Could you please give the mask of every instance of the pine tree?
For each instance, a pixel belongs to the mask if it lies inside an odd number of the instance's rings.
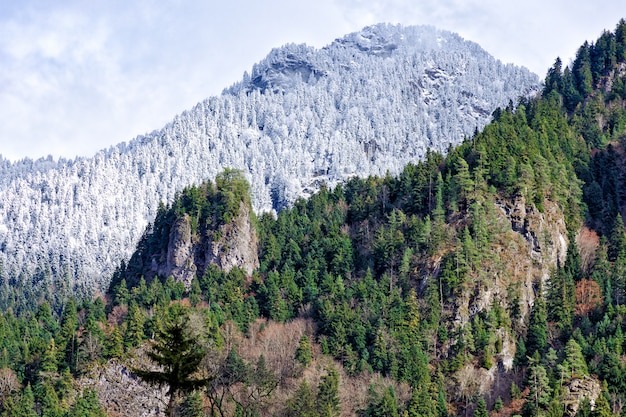
[[[551,399],[552,389],[550,386],[549,379],[545,368],[539,364],[534,364],[529,369],[527,383],[530,389],[527,404],[533,406],[535,411],[534,414],[538,411],[540,407],[545,407],[549,404]]]
[[[541,289],[539,289],[530,315],[529,324],[526,341],[527,356],[533,356],[537,352],[541,355],[545,351],[547,344],[547,315],[545,303],[541,295]]]
[[[303,335],[300,339],[295,355],[295,359],[299,362],[306,367],[310,364],[312,360],[312,356],[311,345],[309,339],[307,335]]]
[[[576,417],[590,417],[591,415],[591,403],[589,397],[585,396],[580,402],[578,411],[576,415]]]
[[[609,261],[613,262],[617,261],[619,257],[626,257],[626,236],[624,232],[624,223],[621,214],[618,213],[616,216],[611,229],[609,240],[608,259]]]
[[[573,316],[575,305],[575,285],[571,274],[564,268],[558,268],[551,273],[547,291],[546,302],[548,315],[548,319],[556,322],[561,329],[571,329]]]
[[[589,372],[580,346],[572,337],[565,346],[565,360],[563,366],[564,370],[569,373],[568,378],[578,378],[588,376]]]
[[[474,188],[474,182],[471,177],[468,164],[463,158],[458,158],[455,167],[457,171],[453,178],[456,186],[459,200],[460,203],[463,203],[463,207],[460,208],[462,209],[466,208],[469,204],[469,201],[473,194]]]
[[[126,280],[123,278],[115,288],[114,293],[115,297],[115,304],[120,305],[128,303],[130,296],[129,290],[128,289]]]
[[[327,369],[327,375],[324,375],[319,383],[316,401],[316,405],[321,417],[331,417],[338,416],[340,412],[338,391],[339,385],[339,375],[336,369],[332,366]]]
[[[107,417],[103,409],[98,400],[96,393],[93,389],[86,389],[71,409],[67,416],[70,417]]]
[[[57,348],[55,344],[54,338],[51,338],[48,346],[46,350],[43,355],[41,364],[40,368],[42,372],[57,372],[58,368],[57,362],[58,358]]]
[[[63,416],[63,414],[59,403],[59,399],[54,387],[51,383],[47,382],[36,387],[36,396],[38,401],[41,405],[42,411],[42,417],[59,417]]]
[[[198,391],[194,391],[194,392],[187,396],[183,402],[181,406],[181,417],[204,417],[202,398]]]
[[[192,306],[196,306],[201,300],[202,295],[202,291],[200,287],[198,279],[194,276],[191,283],[191,287],[189,293],[189,299]]]
[[[421,385],[414,387],[412,391],[412,395],[407,406],[407,413],[409,417],[437,417],[438,407],[442,406],[432,398],[431,399],[430,384],[421,384]],[[440,396],[437,394],[437,400],[440,400]],[[445,405],[445,396],[444,398],[444,407]],[[445,416],[447,417],[447,411]]]
[[[385,390],[382,396],[379,400],[372,404],[371,404],[366,413],[367,417],[399,417],[398,406],[397,397],[396,399],[395,391],[392,386],[388,386]]]
[[[5,415],[8,417],[39,417],[35,411],[35,401],[33,392],[31,388],[30,384],[28,384],[17,401],[13,402],[9,402],[5,403]]]
[[[488,417],[489,415],[487,409],[485,400],[483,398],[479,398],[477,403],[477,407],[474,412],[474,417]]]
[[[144,315],[136,302],[133,300],[130,302],[128,314],[126,318],[127,327],[124,336],[124,340],[127,347],[137,347],[141,341],[145,338],[144,325],[146,320]]]
[[[612,414],[610,403],[606,397],[604,392],[601,392],[596,399],[595,402],[594,408],[591,413],[591,417],[613,417],[613,412]]]
[[[119,327],[115,326],[111,331],[109,337],[105,341],[105,346],[106,356],[110,358],[121,358],[124,353],[124,346],[122,334],[120,332]]]
[[[58,339],[58,350],[62,362],[64,359],[64,364],[73,370],[75,366],[75,362],[78,343],[76,332],[78,327],[78,319],[76,303],[72,298],[66,303],[61,320],[61,327]]]
[[[175,406],[178,395],[184,393],[189,393],[209,383],[210,379],[195,378],[194,375],[198,370],[205,353],[194,336],[189,333],[186,325],[187,321],[187,313],[183,311],[177,311],[163,329],[159,331],[157,339],[147,354],[152,361],[163,369],[162,371],[154,371],[139,369],[134,369],[135,373],[146,382],[156,385],[167,385],[169,400],[167,410],[168,416],[174,416]]]
[[[293,396],[286,401],[284,416],[287,417],[318,417],[319,415],[317,412],[314,395],[310,387],[307,383],[305,379],[303,379]]]

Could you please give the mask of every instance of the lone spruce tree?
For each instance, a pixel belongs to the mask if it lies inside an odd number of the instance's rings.
[[[147,354],[154,364],[158,366],[160,370],[152,370],[134,369],[135,373],[142,379],[151,384],[160,386],[167,385],[169,400],[167,410],[167,416],[174,416],[176,401],[180,394],[190,393],[208,384],[212,380],[208,378],[195,378],[194,374],[198,371],[200,364],[206,353],[199,343],[189,332],[186,325],[187,321],[187,312],[183,310],[176,310],[173,315],[158,332],[156,340]]]

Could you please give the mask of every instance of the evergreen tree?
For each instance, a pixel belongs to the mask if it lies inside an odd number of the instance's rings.
[[[181,406],[181,417],[204,417],[203,405],[201,396],[198,391],[194,391],[194,392],[187,396],[183,402]]]
[[[411,399],[408,401],[406,413],[410,417],[447,417],[447,407],[445,399],[445,390],[440,389],[436,383],[430,383],[429,378],[418,385],[413,387]]]
[[[606,238],[603,237],[600,241],[600,244],[597,249],[592,274],[591,276],[594,281],[597,282],[602,290],[602,294],[604,298],[605,305],[610,305],[612,298],[611,273],[611,266],[608,260],[607,243]]]
[[[591,417],[591,403],[589,399],[589,397],[584,397],[581,402],[580,402],[578,411],[576,415],[576,417]]]
[[[201,301],[202,291],[200,287],[198,279],[194,276],[192,280],[191,287],[189,293],[189,299],[192,306],[195,306]]]
[[[474,417],[488,417],[489,415],[487,409],[485,400],[483,398],[479,398],[477,404],[477,406],[474,412]]]
[[[57,348],[55,344],[54,338],[51,338],[47,348],[43,355],[41,364],[40,369],[43,372],[50,373],[57,372],[58,368],[57,363],[58,359],[58,355]]]
[[[546,370],[541,364],[533,364],[529,369],[527,384],[529,386],[530,390],[527,403],[527,409],[530,408],[530,415],[537,415],[540,408],[547,407],[551,400],[552,389],[550,383]]]
[[[312,360],[312,356],[311,345],[309,339],[307,335],[303,335],[300,339],[295,355],[295,359],[299,362],[306,367],[310,364]]]
[[[68,413],[68,417],[107,417],[104,411],[97,398],[95,390],[90,389],[86,389],[83,393],[78,399],[75,404]]]
[[[546,302],[548,315],[547,316],[548,319],[556,322],[561,329],[571,329],[575,305],[575,284],[571,274],[564,268],[558,268],[551,273],[547,291]]]
[[[17,401],[15,402],[9,402],[5,403],[5,415],[8,417],[39,417],[35,411],[35,401],[33,392],[31,388],[30,384],[28,384]]]
[[[129,310],[126,319],[127,326],[124,336],[125,343],[127,347],[137,347],[145,337],[144,327],[146,319],[143,313],[136,302],[132,300],[129,306]]]
[[[321,417],[333,417],[339,415],[340,411],[338,391],[339,385],[339,375],[336,369],[332,366],[327,369],[327,375],[324,375],[319,383],[316,401],[316,406],[319,411]]]
[[[210,382],[210,379],[201,379],[193,377],[206,353],[199,344],[196,337],[190,334],[186,325],[188,319],[186,311],[175,311],[174,315],[159,333],[156,341],[152,346],[151,350],[147,352],[148,357],[157,365],[162,367],[162,371],[155,371],[139,369],[133,370],[137,375],[148,383],[159,385],[167,385],[169,400],[167,410],[168,416],[174,416],[176,400],[179,394],[192,392]]]
[[[318,417],[319,415],[316,407],[314,394],[304,378],[295,393],[290,399],[288,399],[285,405],[284,417]]]
[[[591,417],[613,417],[613,412],[612,414],[610,403],[606,397],[604,392],[601,392],[598,396],[595,401],[594,408],[591,413]]]
[[[392,386],[388,386],[385,390],[381,398],[377,400],[373,398],[365,414],[369,417],[399,417],[398,406],[395,391]]]
[[[127,284],[126,279],[122,278],[118,285],[114,288],[114,294],[115,304],[120,305],[127,304],[130,298],[130,295]]]
[[[547,346],[547,315],[545,303],[541,295],[541,289],[539,289],[535,298],[535,302],[530,315],[529,324],[526,341],[527,356],[533,356],[536,352],[542,355]]]
[[[121,358],[124,353],[124,347],[122,334],[120,332],[119,327],[114,327],[111,331],[110,335],[105,341],[105,353],[107,357],[112,358]]]
[[[63,311],[61,322],[61,326],[58,339],[58,352],[61,357],[61,361],[72,369],[74,369],[78,342],[76,333],[78,326],[78,319],[76,303],[73,299],[67,300],[67,302]]]
[[[46,382],[36,387],[35,391],[37,400],[41,405],[42,413],[42,417],[59,417],[63,416],[63,414],[59,403],[59,399],[53,385],[48,382]]]
[[[590,375],[589,373],[586,362],[583,356],[581,347],[572,337],[566,345],[565,350],[567,370],[571,373],[569,376],[573,378],[577,377],[578,378]]]
[[[626,236],[624,232],[624,223],[620,213],[618,213],[613,223],[613,227],[611,229],[609,241],[608,256],[608,261],[614,262],[618,260],[618,258],[622,258],[626,257]]]

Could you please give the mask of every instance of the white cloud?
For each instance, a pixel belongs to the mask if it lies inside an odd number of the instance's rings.
[[[94,1],[69,0],[54,2],[23,1],[0,4],[0,153],[13,160],[24,157],[89,155],[100,149],[161,127],[176,114],[235,82],[272,48],[291,42],[322,47],[338,37],[373,23],[428,24],[456,32],[467,39],[474,40],[502,61],[525,65],[542,77],[559,54],[567,63],[583,40],[594,40],[605,29],[613,30],[620,16],[615,16],[620,0],[608,0],[601,9],[586,1],[544,0],[504,3],[493,0],[389,0],[385,1],[353,0],[324,0],[316,2],[296,2],[289,0],[208,2],[185,0]]]

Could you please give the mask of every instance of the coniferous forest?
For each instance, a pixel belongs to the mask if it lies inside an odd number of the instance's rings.
[[[496,110],[491,123],[444,154],[429,151],[423,161],[407,165],[399,175],[351,179],[333,188],[327,186],[275,214],[253,214],[249,186],[242,172],[228,168],[213,179],[180,192],[172,204],[162,204],[131,258],[117,269],[107,292],[90,299],[68,299],[56,306],[41,301],[34,310],[10,309],[0,314],[0,412],[2,416],[85,416],[148,415],[204,416],[407,416],[411,417],[484,416],[626,416],[626,239],[623,216],[626,212],[626,22],[622,18],[614,31],[603,33],[595,42],[582,44],[569,67],[557,59],[548,72],[541,93]],[[254,238],[248,266],[226,264],[226,258],[239,256],[236,236],[249,222]],[[160,273],[181,252],[188,254],[169,277]],[[123,399],[129,385],[145,387],[139,398]],[[125,375],[132,384],[115,383],[110,370]]]

